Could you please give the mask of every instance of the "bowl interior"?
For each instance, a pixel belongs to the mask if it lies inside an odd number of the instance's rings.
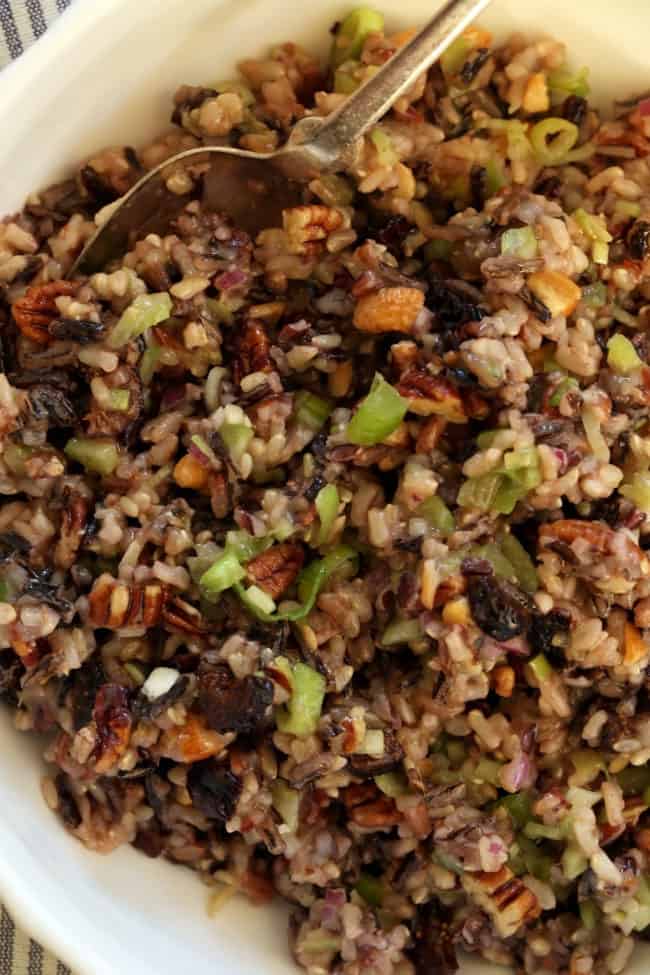
[[[43,42],[2,76],[3,99],[0,105],[0,214],[18,207],[27,193],[63,174],[77,159],[109,142],[140,144],[167,124],[171,96],[178,83],[209,83],[229,75],[239,57],[256,55],[272,42],[291,39],[325,50],[330,23],[354,3],[337,0],[314,0],[304,6],[255,0],[103,0],[102,4],[77,3]],[[286,913],[283,908],[257,909],[238,899],[229,902],[213,921],[206,916],[206,890],[190,872],[124,849],[105,858],[87,852],[62,830],[41,799],[38,782],[41,772],[38,743],[14,732],[8,714],[1,713],[0,730],[4,761],[0,787],[0,889],[17,918],[83,975],[112,975],[116,972],[164,975],[190,971],[194,974],[286,975],[293,970],[286,946]],[[496,0],[485,21],[501,33],[510,29],[549,32],[568,43],[574,65],[590,65],[595,96],[600,101],[650,89],[647,49],[650,9],[638,0],[621,0],[615,7],[607,0],[569,4],[564,0]],[[429,0],[380,0],[391,26],[421,22],[433,9]],[[630,975],[642,975],[650,963],[648,948],[638,952]],[[462,967],[466,975],[483,967],[472,961]]]

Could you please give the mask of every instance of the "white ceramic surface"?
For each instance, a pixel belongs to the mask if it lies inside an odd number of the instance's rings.
[[[137,143],[154,134],[168,119],[171,94],[180,82],[205,83],[228,75],[238,57],[259,53],[267,43],[291,38],[325,48],[328,25],[353,4],[351,0],[314,0],[300,5],[282,0],[78,0],[43,40],[0,76],[0,214],[18,207],[28,192],[56,177],[83,154],[109,142]],[[256,909],[239,900],[230,902],[214,921],[205,916],[206,890],[189,871],[124,850],[105,858],[87,853],[62,830],[41,799],[38,784],[41,768],[34,741],[13,731],[6,713],[0,714],[0,892],[20,922],[82,975],[288,975],[294,970],[287,951],[286,920],[283,908]],[[502,31],[509,27],[551,32],[572,45],[575,63],[591,65],[594,91],[602,99],[650,89],[647,43],[650,32],[650,7],[647,0],[496,0],[487,22]],[[433,10],[428,0],[380,0],[390,26],[417,23]],[[642,975],[650,970],[650,949],[638,954],[629,975]]]

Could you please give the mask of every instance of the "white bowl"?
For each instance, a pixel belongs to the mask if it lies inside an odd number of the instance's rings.
[[[82,0],[78,0],[46,37],[0,77],[0,214],[19,207],[28,192],[49,182],[85,154],[106,143],[141,143],[167,123],[172,92],[180,82],[205,83],[226,76],[240,57],[259,53],[270,42],[292,39],[325,48],[328,26],[355,0],[312,0],[304,7],[282,0]],[[3,767],[0,782],[0,893],[19,922],[81,975],[245,975],[286,975],[294,971],[287,948],[286,913],[282,908],[255,909],[240,899],[229,903],[214,921],[206,917],[206,890],[190,871],[147,858],[127,848],[105,858],[89,853],[67,835],[41,799],[39,781],[42,770],[35,741],[14,731],[7,713],[0,714]],[[601,101],[650,88],[646,43],[650,32],[650,8],[644,0],[579,0],[497,0],[486,21],[501,32],[512,28],[551,32],[571,45],[573,62],[591,66],[594,92]],[[431,0],[382,0],[378,4],[396,27],[421,22],[432,10]],[[650,950],[639,949],[629,975],[648,972]],[[463,967],[465,974],[480,967],[472,962]]]

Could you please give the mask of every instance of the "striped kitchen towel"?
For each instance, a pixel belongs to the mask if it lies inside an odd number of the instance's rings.
[[[0,908],[0,975],[71,975],[69,969],[47,952],[16,926],[10,916],[4,908]]]
[[[31,44],[42,35],[55,18],[69,6],[72,0],[0,0],[0,68],[10,60],[19,56]]]

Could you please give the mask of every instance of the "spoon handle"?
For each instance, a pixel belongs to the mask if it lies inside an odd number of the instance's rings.
[[[332,170],[343,164],[347,149],[387,112],[390,108],[410,87],[421,73],[429,67],[489,4],[492,0],[448,0],[425,26],[390,58],[385,65],[339,108],[318,125],[317,131],[302,122],[304,143],[299,146],[292,139],[292,148],[320,170]],[[304,122],[313,124],[313,118]]]

